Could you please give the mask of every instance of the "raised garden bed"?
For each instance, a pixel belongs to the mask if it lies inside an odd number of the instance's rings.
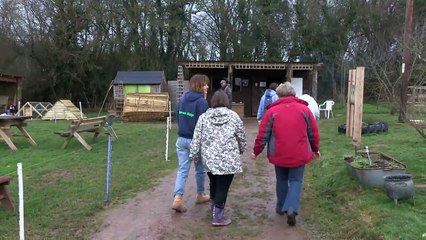
[[[369,153],[371,161],[371,165],[366,152],[361,152],[355,156],[345,157],[344,160],[347,167],[352,176],[358,180],[363,186],[383,186],[384,182],[384,177],[389,175],[400,174],[406,174],[406,166],[402,163],[392,157],[381,152],[371,152]]]

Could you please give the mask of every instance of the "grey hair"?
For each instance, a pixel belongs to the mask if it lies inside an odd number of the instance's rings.
[[[295,89],[293,87],[290,82],[286,82],[281,84],[277,87],[276,92],[279,97],[294,96],[296,95]]]

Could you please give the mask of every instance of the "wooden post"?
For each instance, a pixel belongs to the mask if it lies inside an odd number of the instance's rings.
[[[354,118],[354,122],[353,126],[354,130],[353,137],[353,145],[357,147],[361,146],[362,121],[363,103],[363,95],[364,81],[364,77],[365,67],[357,67],[355,71],[356,71],[355,86],[355,94]]]
[[[311,88],[310,90],[313,98],[316,99],[317,99],[317,87],[318,75],[318,71],[317,66],[314,66],[312,72]]]
[[[350,69],[349,72],[348,94],[348,99],[347,118],[347,130],[346,135],[351,137],[353,136],[354,122],[354,111],[355,99],[356,79],[356,70],[354,69]]]
[[[401,87],[401,92],[400,99],[401,99],[399,119],[400,122],[406,122],[407,100],[407,94],[408,84],[411,72],[411,57],[410,50],[412,43],[411,39],[412,35],[413,10],[414,2],[413,0],[406,0],[405,28],[404,37],[403,64],[404,62],[403,77]]]
[[[291,82],[291,78],[293,77],[293,73],[291,64],[288,64],[286,68],[286,81]]]
[[[363,101],[364,77],[365,67],[358,67],[355,69],[350,69],[349,72],[348,90],[347,105],[346,135],[352,138],[352,143],[355,147],[359,147],[361,145],[362,123]]]

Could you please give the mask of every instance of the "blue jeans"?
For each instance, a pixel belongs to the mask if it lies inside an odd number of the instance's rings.
[[[276,187],[277,201],[276,210],[282,212],[298,212],[300,207],[300,199],[301,195],[304,172],[304,164],[303,166],[292,168],[287,168],[283,167],[275,166],[276,180]]]
[[[186,182],[190,170],[191,162],[192,162],[189,158],[190,148],[190,144],[193,139],[182,138],[184,137],[178,137],[176,143],[176,148],[179,166],[176,179],[174,194],[183,196]],[[199,194],[204,194],[205,188],[205,172],[200,158],[195,164],[195,176],[197,192]]]

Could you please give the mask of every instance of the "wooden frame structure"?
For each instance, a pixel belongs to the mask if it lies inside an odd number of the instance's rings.
[[[33,118],[42,118],[46,112],[48,112],[53,106],[54,105],[49,102],[26,102],[18,111],[16,115],[21,116],[30,116]]]
[[[7,106],[12,105],[18,106],[18,101],[21,101],[22,96],[21,91],[22,93],[22,77],[13,75],[3,74],[0,73],[0,113],[4,110],[6,110]]]
[[[260,100],[265,90],[272,82],[281,83],[298,79],[302,80],[303,90],[308,90],[314,98],[317,98],[317,86],[318,70],[322,65],[321,63],[285,62],[230,62],[208,61],[191,61],[187,62],[180,62],[178,65],[177,77],[176,98],[171,100],[176,102],[182,95],[184,91],[184,81],[189,79],[195,74],[204,74],[208,76],[210,80],[207,98],[208,102],[214,91],[220,88],[220,80],[225,79],[231,84],[232,90],[232,107],[237,107],[239,112],[243,115],[248,117],[256,115]]]
[[[408,103],[413,105],[416,106],[426,106],[426,86],[408,86],[408,91],[407,95],[408,99]]]
[[[352,144],[356,147],[360,147],[361,143],[362,125],[363,103],[364,81],[364,77],[365,67],[356,67],[356,69],[349,69],[349,76],[347,104],[347,110],[346,135],[352,137]]]

